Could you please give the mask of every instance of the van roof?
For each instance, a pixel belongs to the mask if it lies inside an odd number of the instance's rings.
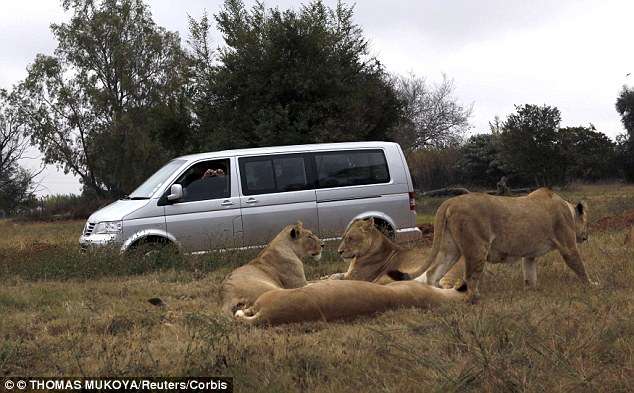
[[[178,159],[195,160],[210,158],[230,156],[239,156],[265,154],[286,153],[329,150],[340,150],[366,148],[377,148],[396,144],[392,142],[370,141],[372,142],[354,142],[332,143],[310,144],[299,145],[277,146],[254,148],[227,150],[194,154],[178,157]]]

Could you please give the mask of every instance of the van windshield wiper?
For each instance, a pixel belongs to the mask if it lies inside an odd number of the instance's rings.
[[[135,197],[125,196],[120,199],[125,200],[146,200],[151,198],[149,197]]]

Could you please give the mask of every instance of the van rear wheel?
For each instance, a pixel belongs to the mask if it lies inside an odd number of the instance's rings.
[[[380,231],[387,237],[392,240],[395,240],[395,232],[391,225],[385,221],[384,220],[375,218],[375,220],[374,218],[376,228]]]

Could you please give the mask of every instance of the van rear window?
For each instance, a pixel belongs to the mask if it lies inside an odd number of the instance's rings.
[[[362,150],[360,151],[337,151],[331,152],[315,153],[315,158],[317,177],[317,181],[319,188],[341,187],[382,183],[386,183],[390,181],[390,176],[385,156],[382,150]]]

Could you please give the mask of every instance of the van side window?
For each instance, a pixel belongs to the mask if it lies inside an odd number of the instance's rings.
[[[278,192],[289,191],[302,190],[307,188],[308,184],[304,162],[304,157],[300,156],[291,157],[281,157],[273,160]]]
[[[273,170],[273,164],[271,160],[263,160],[261,161],[250,161],[244,163],[242,172],[243,174],[243,183],[246,178],[246,187],[242,187],[249,190],[251,194],[255,194],[275,192],[276,187],[275,184],[275,180]]]
[[[311,188],[307,177],[304,156],[296,154],[240,158],[239,162],[242,180],[243,195],[250,195],[303,190]]]
[[[318,184],[319,188],[341,187],[382,183],[386,183],[390,181],[390,177],[385,156],[382,150],[362,150],[360,151],[342,151],[315,153],[315,159]]]
[[[214,199],[226,198],[230,197],[230,166],[229,159],[223,159],[219,160],[210,160],[197,163],[184,172],[175,183],[181,184],[184,192],[184,196],[181,202],[189,202]]]

